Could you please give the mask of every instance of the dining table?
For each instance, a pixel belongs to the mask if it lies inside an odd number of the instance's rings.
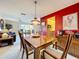
[[[41,59],[40,51],[45,48],[52,44],[52,40],[53,42],[55,38],[53,36],[50,40],[50,37],[40,35],[39,37],[32,37],[31,35],[27,36],[28,35],[24,36],[25,41],[31,45],[33,47],[34,51],[34,59]]]

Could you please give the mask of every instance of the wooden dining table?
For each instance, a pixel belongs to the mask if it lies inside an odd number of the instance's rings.
[[[26,42],[30,44],[34,49],[34,59],[41,59],[40,52],[41,50],[52,44],[52,41],[54,38],[51,39],[47,37],[42,36],[35,38],[34,38],[31,36],[25,36],[24,38]]]

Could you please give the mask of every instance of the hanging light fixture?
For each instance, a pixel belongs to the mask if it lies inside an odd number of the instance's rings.
[[[36,7],[37,1],[36,0],[34,1],[35,7],[35,16],[33,21],[32,19],[32,24],[35,25],[37,25],[41,23],[39,22],[41,21],[37,20],[36,13]]]

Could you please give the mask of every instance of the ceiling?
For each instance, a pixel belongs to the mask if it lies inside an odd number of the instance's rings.
[[[15,20],[15,21],[20,19],[20,20],[28,23],[29,22],[32,20],[33,20],[35,14],[35,10],[34,7],[35,9],[34,0],[0,0],[0,16],[4,18],[11,19]],[[51,13],[55,12],[59,10],[67,7],[74,4],[79,2],[79,0],[37,0],[37,12],[36,13],[38,18],[45,16]],[[21,15],[21,13],[25,13],[27,15],[23,16],[25,15]]]

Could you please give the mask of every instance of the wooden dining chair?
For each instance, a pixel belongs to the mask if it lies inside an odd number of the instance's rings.
[[[64,50],[63,53],[61,53],[55,50],[48,48],[46,48],[43,52],[43,59],[45,59],[45,53],[46,53],[52,57],[52,58],[57,59],[66,59],[67,54],[72,40],[73,35],[69,34],[67,38],[67,42]]]
[[[20,37],[21,45],[23,46],[21,46],[23,49],[22,54],[22,58],[20,59],[23,59],[24,53],[24,51],[26,55],[26,59],[28,59],[28,56],[32,54],[34,51],[30,45],[29,47],[29,44],[25,42],[25,39],[23,37],[23,33],[19,32],[18,32]]]
[[[22,45],[23,47],[22,43],[22,39],[21,38],[22,32],[20,31],[18,31],[19,36],[20,40],[20,52],[22,49]]]

